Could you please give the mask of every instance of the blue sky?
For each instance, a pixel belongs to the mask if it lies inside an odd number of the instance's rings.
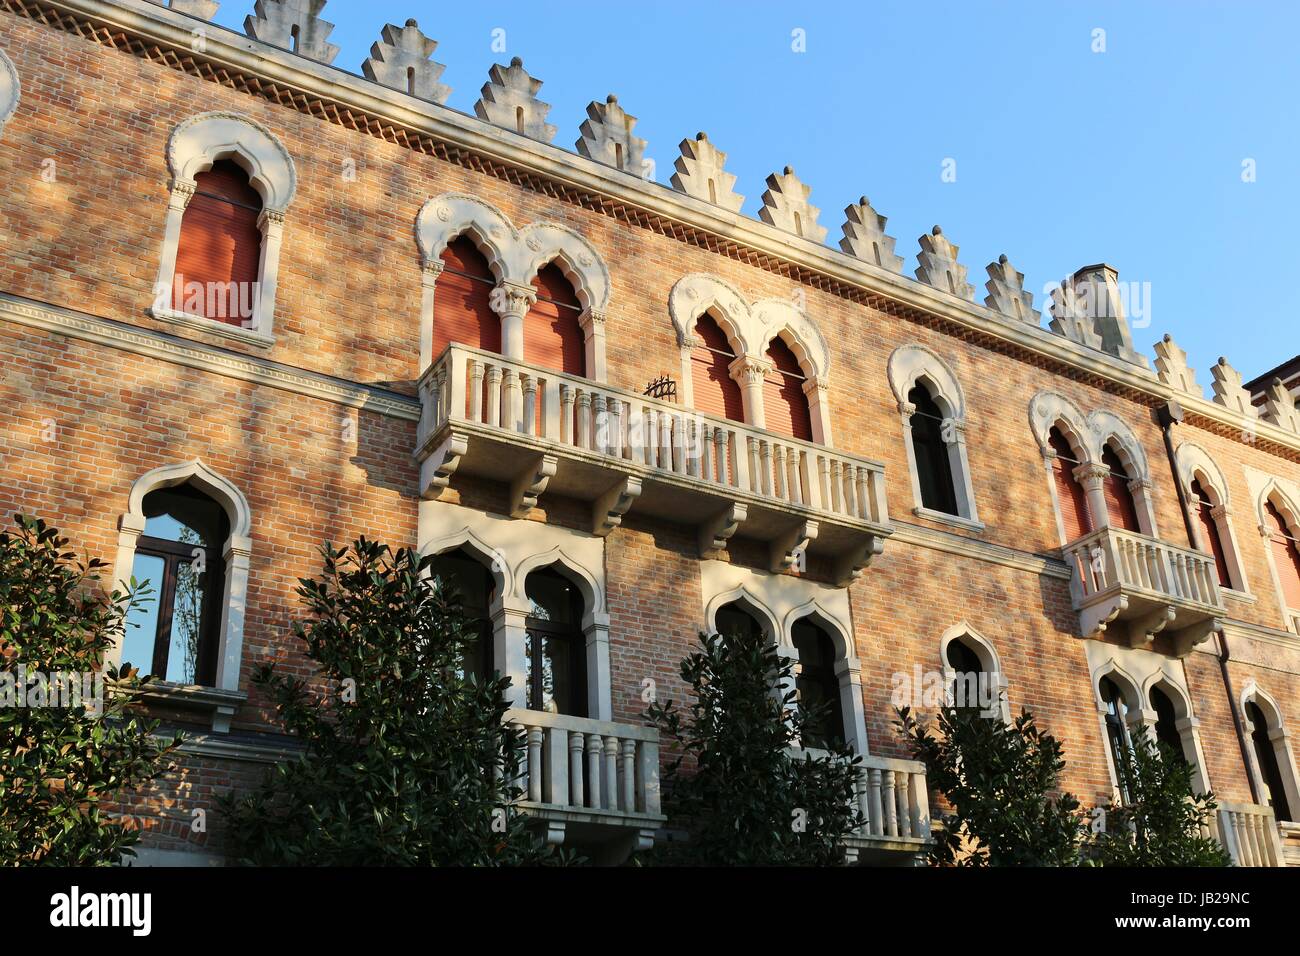
[[[1164,332],[1175,334],[1208,391],[1210,365],[1224,354],[1248,379],[1300,352],[1300,289],[1290,233],[1300,205],[1299,4],[1218,0],[882,2],[552,2],[434,3],[427,0],[330,0],[323,15],[337,25],[329,39],[343,48],[334,65],[356,73],[384,23],[415,18],[438,45],[452,107],[470,113],[491,64],[518,55],[539,79],[561,147],[572,148],[588,102],[616,92],[666,183],[681,140],[702,130],[727,154],[748,214],[755,215],[767,175],[789,164],[810,185],[831,245],[839,243],[844,207],[865,193],[888,222],[911,276],[919,236],[937,222],[957,245],[982,303],[987,264],[1006,252],[1045,313],[1042,288],[1085,264],[1108,261],[1126,282],[1149,283],[1150,326],[1134,329],[1135,344],[1145,355]],[[215,22],[239,30],[253,0],[224,0]],[[956,182],[940,177],[947,159],[955,160]],[[1254,160],[1255,182],[1243,182],[1243,161]],[[804,31],[806,51],[791,49],[795,29]],[[505,52],[493,51],[494,30],[504,30]],[[1093,52],[1098,29],[1104,30],[1105,52]]]

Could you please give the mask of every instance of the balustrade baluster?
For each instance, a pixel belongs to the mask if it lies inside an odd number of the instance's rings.
[[[568,384],[561,384],[561,407],[560,414],[561,442],[566,445],[574,445],[574,420],[575,396],[573,387]]]
[[[899,770],[896,774],[895,794],[897,801],[897,814],[899,822],[899,836],[907,838],[912,836],[911,815],[909,803],[908,780],[908,773]]]
[[[578,433],[577,447],[583,449],[590,450],[591,446],[591,417],[590,419],[592,395],[584,389],[578,388],[576,400]]]
[[[883,783],[884,787],[883,800],[886,817],[885,823],[887,836],[898,837],[898,821],[897,806],[895,794],[895,773],[886,769],[883,773]]]
[[[570,781],[569,806],[580,807],[587,805],[584,799],[584,782],[583,755],[585,734],[576,732],[567,732],[569,737],[569,756]]]
[[[526,435],[536,435],[537,400],[538,384],[536,378],[530,375],[523,375],[523,401],[522,430]]]
[[[871,828],[871,834],[875,836],[884,836],[886,826],[883,814],[883,805],[881,771],[873,768],[869,770],[870,780],[870,813],[869,817]]]
[[[587,785],[588,789],[586,806],[590,808],[601,808],[601,789],[602,779],[600,766],[602,757],[602,738],[600,734],[591,733],[586,736],[587,746]]]
[[[542,745],[545,732],[540,728],[528,728],[528,751],[527,762],[528,784],[528,799],[534,802],[542,802],[542,786],[544,777],[542,757]]]
[[[609,735],[604,738],[604,765],[603,808],[610,810],[617,810],[619,793],[618,774],[620,743],[619,739],[613,735]]]
[[[621,810],[626,813],[636,812],[635,771],[636,741],[632,739],[625,739],[621,743],[622,757],[621,767],[622,777],[622,784],[621,789],[622,799]]]

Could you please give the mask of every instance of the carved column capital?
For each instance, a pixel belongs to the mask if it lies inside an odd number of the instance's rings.
[[[1076,467],[1073,472],[1074,476],[1085,488],[1094,487],[1099,489],[1104,481],[1110,474],[1110,470],[1103,465],[1095,463],[1085,463]]]
[[[501,283],[494,288],[490,303],[493,309],[501,316],[523,316],[537,300],[536,290],[531,286],[508,281]]]
[[[767,376],[772,370],[772,364],[747,355],[738,357],[729,364],[728,371],[732,379],[743,385],[761,385]]]
[[[900,414],[905,420],[909,420],[916,412],[916,405],[910,401],[903,400],[898,403],[898,407]]]

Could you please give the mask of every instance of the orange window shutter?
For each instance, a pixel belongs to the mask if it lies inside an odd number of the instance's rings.
[[[239,326],[248,325],[251,320],[260,270],[261,234],[258,224],[262,203],[241,169],[228,161],[215,164],[212,169],[196,176],[196,191],[183,216],[177,254],[173,288],[173,308]]]
[[[435,285],[433,352],[435,360],[452,342],[496,353],[501,352],[501,331],[499,319],[489,303],[495,282],[486,260],[468,239],[458,239],[449,244],[442,256],[444,268]]]
[[[585,343],[579,320],[581,305],[572,287],[561,271],[554,264],[541,268],[533,283],[537,293],[537,300],[524,319],[524,359],[527,363],[578,376],[585,376]]]
[[[778,338],[773,340],[767,351],[767,358],[773,363],[773,370],[765,379],[763,389],[764,410],[766,429],[772,432],[812,442],[811,415],[806,395],[803,391],[804,378],[796,357],[784,341]]]
[[[722,330],[710,316],[704,315],[697,320],[696,333],[702,344],[693,348],[691,358],[692,381],[695,408],[702,413],[739,422],[744,422],[743,402],[740,387],[729,375],[729,366],[736,358]]]
[[[1140,532],[1135,504],[1128,487],[1129,479],[1116,453],[1108,445],[1103,451],[1102,462],[1111,473],[1103,480],[1103,490],[1111,523],[1129,531]]]
[[[1294,610],[1300,610],[1300,550],[1297,550],[1297,544],[1280,512],[1270,501],[1265,506],[1267,521],[1270,533],[1270,540],[1275,565],[1287,607]]]
[[[1088,509],[1086,493],[1073,473],[1078,463],[1068,442],[1056,428],[1049,433],[1049,442],[1056,455],[1052,463],[1053,478],[1056,486],[1058,502],[1061,510],[1067,541],[1072,541],[1090,532],[1092,528]]]

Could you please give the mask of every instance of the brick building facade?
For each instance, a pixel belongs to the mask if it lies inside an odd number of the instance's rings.
[[[1222,802],[1220,834],[1241,861],[1283,862],[1299,842],[1295,727],[1300,712],[1300,555],[1300,418],[1285,387],[1256,405],[1226,360],[1213,367],[1211,400],[1168,336],[1152,362],[1135,350],[1114,269],[1089,265],[1056,292],[1045,328],[1009,262],[992,263],[982,305],[942,231],[923,236],[914,280],[868,202],[848,207],[840,248],[829,247],[806,188],[790,169],[769,178],[760,221],[742,216],[723,155],[703,136],[686,140],[670,187],[640,177],[642,144],[616,99],[591,104],[576,153],[554,146],[539,85],[518,62],[493,67],[474,118],[446,108],[431,45],[414,24],[386,27],[361,76],[337,70],[318,4],[261,2],[242,36],[204,22],[217,4],[197,0],[0,0],[0,173],[5,181],[0,279],[0,509],[44,516],[123,577],[141,568],[166,509],[217,504],[219,588],[205,607],[203,658],[150,705],[193,733],[179,774],[126,801],[157,861],[220,857],[220,814],[202,834],[190,829],[193,809],[214,810],[214,794],[256,780],[286,744],[249,674],[264,661],[309,672],[290,634],[297,580],[318,571],[318,545],[365,535],[482,562],[492,662],[512,677],[537,773],[529,805],[554,837],[617,851],[651,842],[659,827],[656,736],[641,725],[646,691],[681,699],[678,662],[720,614],[742,615],[839,694],[843,735],[865,755],[863,861],[908,861],[923,847],[928,821],[924,777],[891,728],[898,675],[951,670],[971,659],[1066,745],[1066,786],[1089,805],[1111,798],[1114,742],[1149,727],[1178,743]],[[543,688],[527,654],[546,593],[574,601],[566,678]],[[235,318],[174,292],[178,271],[252,269],[251,293]],[[196,198],[245,225],[218,227],[239,256],[207,255]],[[244,198],[220,192],[217,170],[247,176]],[[676,395],[648,398],[647,385],[667,376]]]

